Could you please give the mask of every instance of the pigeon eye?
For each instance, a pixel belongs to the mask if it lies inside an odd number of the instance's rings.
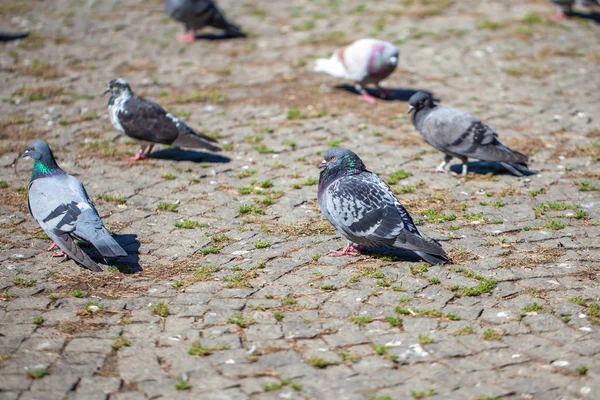
[[[334,157],[333,155],[330,159],[330,161],[335,161],[336,159],[335,155]]]
[[[32,147],[28,150],[33,151],[36,149],[33,147]]]

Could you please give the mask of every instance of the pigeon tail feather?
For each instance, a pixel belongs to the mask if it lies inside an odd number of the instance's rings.
[[[527,167],[527,165],[523,163],[514,163],[502,162],[501,165],[514,175],[517,176],[521,177],[525,174],[530,174],[531,172]]]
[[[330,58],[322,58],[316,60],[316,64],[314,70],[316,72],[325,72],[335,77],[346,78],[347,72],[345,67],[335,55]]]
[[[222,151],[220,147],[214,144],[216,141],[209,137],[201,134],[197,134],[189,128],[183,132],[181,130],[177,138],[172,144],[172,146],[177,147],[200,148],[204,148],[209,150],[213,152],[217,152]]]
[[[107,257],[114,257],[127,256],[127,252],[120,246],[108,232],[103,232],[105,233],[97,238],[95,238],[92,244],[98,251],[102,256]]]
[[[448,262],[449,258],[445,254],[443,255],[439,255],[431,254],[420,251],[416,251],[414,252],[418,255],[425,261],[432,265],[444,264]]]
[[[100,272],[102,271],[100,267],[79,247],[75,243],[71,237],[67,234],[63,234],[61,235],[49,235],[63,252],[67,254],[68,256],[79,264],[92,271],[96,272]]]

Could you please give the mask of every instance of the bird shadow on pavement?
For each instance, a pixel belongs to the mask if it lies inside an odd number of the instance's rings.
[[[495,162],[476,161],[474,162],[468,162],[468,172],[478,175],[486,175],[490,173],[494,175],[507,175],[514,176],[505,168],[499,163]],[[450,166],[449,170],[457,174],[462,174],[462,163],[457,163]],[[535,173],[537,172],[531,171],[528,173],[524,173],[523,176],[528,176],[537,174]]]
[[[600,24],[600,13],[596,12],[586,13],[577,12],[573,12],[569,14],[570,19],[571,18],[577,18],[594,21],[596,24]]]
[[[381,259],[385,261],[408,261],[412,262],[419,261],[423,261],[421,257],[414,252],[409,250],[391,248],[382,246],[378,246],[374,247],[369,247],[365,250],[360,253],[364,255],[376,259]]]
[[[168,148],[156,151],[151,154],[152,158],[169,160],[174,161],[187,161],[196,162],[219,163],[227,163],[231,161],[231,159],[227,157],[212,153],[180,149],[176,148]]]
[[[204,33],[200,34],[197,34],[195,38],[197,40],[217,41],[220,40],[228,40],[240,38],[244,38],[247,36],[246,35],[242,33],[238,34],[224,33],[217,34],[213,33]]]
[[[26,38],[29,34],[29,32],[21,33],[12,33],[0,32],[0,42],[5,42]]]
[[[110,264],[116,266],[121,273],[130,274],[140,272],[143,270],[139,264],[139,252],[140,244],[136,234],[117,234],[113,236],[116,242],[129,254],[127,256],[123,257],[114,258],[114,264]]]
[[[372,96],[378,99],[385,101],[397,101],[406,102],[416,93],[422,91],[432,95],[434,94],[426,90],[417,89],[399,88],[385,88],[391,95],[388,94],[385,98],[380,97],[377,90],[378,89],[366,88],[367,93]],[[354,87],[350,85],[338,85],[333,88],[340,90],[344,90],[355,94],[360,95]]]

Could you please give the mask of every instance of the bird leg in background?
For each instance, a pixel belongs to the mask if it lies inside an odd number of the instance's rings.
[[[55,242],[52,242],[51,246],[47,249],[47,251],[51,251],[52,250],[57,246]]]
[[[434,170],[434,172],[441,173],[446,173],[445,166],[450,162],[453,157],[448,155],[445,155],[445,157],[441,164]]]
[[[394,90],[384,88],[378,85],[377,86],[378,92],[378,96],[383,99],[390,98],[390,99],[394,97]]]
[[[564,5],[558,7],[559,9],[557,14],[551,17],[551,20],[558,22],[563,20],[567,18],[568,15],[572,13],[572,5]]]
[[[147,157],[143,150],[141,150],[134,156],[125,158],[125,159],[123,160],[132,162],[133,161],[138,161],[143,159]]]
[[[366,90],[358,83],[355,84],[355,89],[361,94],[361,98],[366,101],[370,103],[375,103],[376,101],[374,97],[368,94]]]
[[[347,255],[357,256],[360,254],[356,248],[354,247],[353,243],[349,242],[344,248],[342,251],[332,251],[329,256],[336,257]]]
[[[177,37],[178,39],[179,40],[186,43],[192,43],[195,41],[196,37],[195,31],[191,30],[192,31],[186,31],[186,33],[178,35]]]
[[[468,172],[468,158],[462,158],[461,160],[463,164],[462,169],[462,177],[466,177],[466,176]]]

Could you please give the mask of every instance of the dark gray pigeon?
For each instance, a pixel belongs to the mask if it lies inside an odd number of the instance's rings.
[[[100,267],[74,243],[74,238],[91,243],[103,257],[113,257],[126,256],[127,254],[106,229],[80,181],[73,176],[66,173],[58,166],[48,145],[42,141],[32,141],[22,156],[32,158],[34,162],[28,193],[28,207],[31,214],[48,236],[52,239],[53,243],[48,250],[57,246],[63,251],[57,252],[54,256],[68,256],[86,268],[97,272],[101,271]]]
[[[600,5],[597,0],[551,0],[551,2],[557,5],[559,10],[557,14],[552,17],[552,20],[557,21],[563,20],[567,17],[573,13],[573,7],[576,2],[580,4],[581,6],[596,9],[597,11],[600,10]]]
[[[438,150],[446,154],[444,161],[436,168],[436,172],[445,172],[444,167],[455,156],[463,162],[462,175],[466,175],[468,171],[468,158],[473,158],[489,162],[499,162],[514,175],[519,176],[530,173],[526,164],[528,157],[505,146],[497,139],[498,135],[496,132],[473,116],[462,111],[434,104],[431,94],[421,91],[413,95],[409,100],[409,113],[413,113],[411,119],[413,124],[426,142]]]
[[[385,246],[413,251],[429,264],[440,264],[448,261],[448,256],[438,242],[420,233],[408,212],[396,198],[391,188],[378,176],[367,170],[361,159],[354,152],[341,148],[330,148],[325,152],[323,161],[319,166],[321,170],[318,189],[318,201],[322,212],[332,225],[350,241],[342,251],[332,253],[331,256],[352,255],[357,254],[354,244],[366,246]]]
[[[142,149],[134,156],[127,159],[129,161],[135,161],[148,157],[155,143],[166,144],[176,147],[203,148],[216,152],[222,150],[215,144],[216,140],[201,133],[196,132],[182,121],[166,111],[159,105],[149,100],[134,95],[128,83],[122,78],[109,81],[109,86],[105,93],[112,92],[108,104],[110,119],[114,127],[128,136],[138,140],[142,143]]]
[[[185,25],[185,33],[177,37],[182,41],[190,43],[195,41],[196,35],[196,31],[207,26],[211,26],[216,28],[225,30],[228,36],[233,37],[245,37],[244,33],[240,31],[239,27],[227,21],[218,7],[210,0],[163,0],[167,13],[174,19],[181,22]]]

